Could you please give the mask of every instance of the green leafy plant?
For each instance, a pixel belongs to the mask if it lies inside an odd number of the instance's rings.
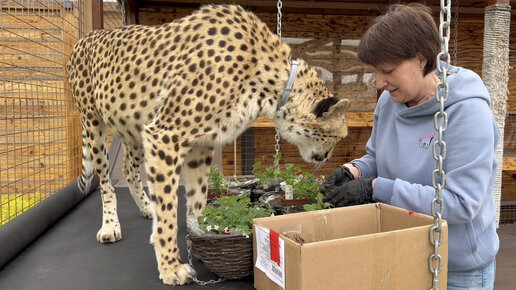
[[[299,173],[296,179],[291,180],[291,183],[287,182],[289,184],[293,187],[294,198],[298,199],[302,198],[306,198],[313,202],[315,201],[319,193],[320,195],[319,187],[323,180],[322,178],[317,178],[312,174],[304,171]]]
[[[297,167],[293,164],[285,164],[283,170],[279,164],[281,157],[281,153],[280,153],[274,157],[273,166],[267,167],[261,172],[262,162],[256,162],[253,166],[253,172],[256,178],[259,179],[261,184],[270,184],[276,181],[282,180],[288,185],[292,186],[295,199],[308,199],[312,202],[316,202],[316,198],[319,193],[319,187],[324,179],[322,176],[318,178],[313,174],[305,171],[301,168]]]
[[[253,220],[255,218],[267,217],[273,215],[273,210],[260,205],[253,205],[250,200],[250,198],[245,198],[237,196],[230,196],[217,198],[215,202],[216,203],[207,205],[203,211],[203,215],[198,220],[200,229],[207,233],[214,233],[218,234],[226,232],[236,232],[247,237],[249,237],[252,226]]]
[[[253,164],[253,173],[255,177],[255,178],[259,179],[261,184],[265,185],[265,189],[269,185],[278,180],[281,173],[279,162],[281,158],[281,153],[278,153],[278,154],[274,156],[273,166],[266,167],[264,171],[260,171],[263,162],[259,161]]]
[[[228,183],[226,179],[218,169],[211,167],[210,166],[209,185],[209,189],[211,189],[212,194],[220,197],[223,193],[228,187]]]
[[[309,204],[303,205],[304,210],[307,211],[313,211],[327,209],[328,209],[334,206],[333,205],[327,202],[324,202],[324,197],[322,193],[318,193],[316,197],[316,202],[312,204]]]

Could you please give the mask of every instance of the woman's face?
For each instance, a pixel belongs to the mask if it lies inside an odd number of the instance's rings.
[[[374,67],[376,74],[376,88],[382,90],[387,90],[391,94],[393,102],[400,103],[405,103],[408,107],[421,103],[425,101],[424,80],[422,69],[427,62],[417,57],[415,57],[404,61],[399,64],[384,63]]]

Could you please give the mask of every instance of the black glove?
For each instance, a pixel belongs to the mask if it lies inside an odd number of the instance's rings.
[[[373,189],[372,182],[375,178],[359,178],[348,182],[329,190],[325,195],[324,201],[330,203],[336,207],[340,207],[347,206],[356,205],[374,202],[372,198],[373,193]]]
[[[339,186],[354,179],[354,177],[349,168],[343,165],[341,165],[335,170],[325,182],[321,185],[319,190],[324,194],[326,195],[326,191],[327,192],[331,191],[334,187]]]

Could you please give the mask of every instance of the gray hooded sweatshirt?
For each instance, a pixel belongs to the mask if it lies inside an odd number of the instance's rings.
[[[447,151],[443,164],[446,184],[442,192],[444,208],[443,218],[448,221],[449,243],[448,271],[455,271],[475,269],[488,265],[495,259],[499,246],[499,241],[495,226],[495,211],[493,195],[493,187],[497,166],[495,156],[495,150],[499,137],[499,131],[491,111],[489,94],[480,77],[471,70],[450,66],[448,79],[449,95],[444,107],[448,117],[448,127],[443,136]],[[408,107],[404,104],[394,103],[388,91],[384,91],[379,100],[374,115],[374,123],[371,136],[366,145],[366,155],[351,162],[360,168],[363,177],[378,177],[373,196],[375,200],[417,212],[431,215],[431,206],[435,193],[432,181],[432,173],[437,164],[433,156],[433,143],[438,139],[438,133],[434,128],[434,114],[439,111],[439,105],[435,97],[417,106]],[[440,178],[436,174],[436,182],[440,184]]]

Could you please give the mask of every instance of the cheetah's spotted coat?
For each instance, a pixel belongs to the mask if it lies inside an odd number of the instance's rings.
[[[228,144],[248,128],[259,115],[272,119],[284,139],[297,145],[304,160],[320,164],[328,159],[335,144],[348,133],[344,114],[350,101],[332,96],[314,70],[301,59],[292,91],[286,104],[278,107],[291,69],[290,48],[267,28],[254,14],[244,11],[240,6],[224,5],[219,6],[205,6],[191,15],[162,26],[150,27],[135,25],[107,31],[95,31],[77,42],[67,67],[69,82],[82,118],[83,138],[83,173],[79,180],[80,189],[87,192],[94,170],[99,175],[103,209],[102,226],[97,235],[99,243],[114,242],[122,237],[117,214],[115,193],[108,176],[108,164],[106,142],[108,128],[114,131],[124,144],[124,173],[133,197],[144,216],[153,217],[151,241],[154,245],[160,277],[164,283],[175,285],[185,283],[196,274],[187,264],[181,264],[177,243],[177,196],[179,173],[183,173],[187,195],[187,213],[199,217],[205,205],[209,172],[215,144]],[[139,174],[139,167],[144,161],[149,180],[150,202],[144,192]]]

